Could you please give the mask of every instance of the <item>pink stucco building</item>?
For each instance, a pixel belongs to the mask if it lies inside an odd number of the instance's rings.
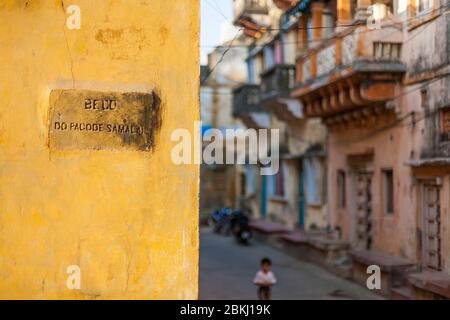
[[[449,1],[445,0],[234,0],[238,12],[236,21],[248,38],[249,52],[247,60],[249,78],[245,88],[251,85],[260,95],[252,110],[268,113],[270,127],[281,121],[285,127],[287,152],[281,156],[285,175],[269,179],[253,179],[262,191],[267,182],[273,180],[282,197],[269,197],[266,207],[260,196],[253,199],[255,211],[273,211],[273,220],[291,228],[300,228],[300,235],[284,237],[300,245],[311,245],[329,257],[328,252],[337,246],[340,258],[351,256],[353,278],[365,285],[368,265],[376,265],[381,267],[383,295],[399,298],[450,298],[450,26]],[[304,240],[312,224],[325,231],[322,240]],[[250,119],[253,114],[246,109],[238,116]],[[233,107],[241,107],[237,99]]]
[[[340,231],[342,239],[350,242],[353,261],[353,277],[365,282],[367,265],[380,265],[384,275],[385,293],[408,297],[450,297],[450,155],[449,132],[450,97],[449,34],[450,26],[449,1],[313,1],[311,11],[321,21],[320,15],[332,5],[337,4],[337,26],[332,36],[319,40],[297,58],[297,86],[291,94],[300,100],[308,117],[321,118],[328,130],[327,143],[327,172],[328,212],[332,227]],[[375,5],[377,17],[370,16],[369,5]],[[357,4],[354,9],[349,3]]]

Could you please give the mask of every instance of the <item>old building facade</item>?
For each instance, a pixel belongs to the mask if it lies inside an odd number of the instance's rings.
[[[292,8],[292,4],[281,1],[235,1],[235,24],[242,28],[247,37],[248,53],[246,60],[248,72],[247,83],[235,89],[234,114],[243,120],[249,128],[265,128],[278,129],[280,136],[280,154],[279,158],[280,170],[275,176],[259,176],[255,174],[256,168],[247,168],[246,180],[252,182],[254,186],[249,185],[246,199],[255,217],[279,223],[291,229],[324,229],[328,224],[326,207],[325,172],[325,154],[323,146],[325,141],[325,127],[316,119],[306,119],[302,106],[297,99],[291,97],[290,92],[295,87],[296,72],[295,63],[297,52],[298,32],[297,27],[298,17],[294,16],[287,22],[286,11]]]
[[[231,41],[215,48],[208,56],[208,64],[201,67],[200,81],[201,85],[200,93],[201,115],[201,130],[204,147],[214,140],[209,133],[211,129],[220,131],[224,137],[227,129],[244,129],[245,127],[241,120],[233,117],[232,112],[233,89],[245,80],[247,76],[245,61],[246,52],[245,48],[240,46],[243,42],[243,36],[233,40],[234,46],[225,56],[224,53]],[[238,197],[236,189],[240,172],[238,167],[224,164],[214,164],[202,163],[201,169],[200,214],[206,219],[212,211],[224,207],[237,207]]]
[[[237,22],[251,40],[247,61],[249,73],[247,86],[259,94],[251,110],[266,113],[269,119],[276,118],[286,130],[286,151],[281,157],[285,179],[276,176],[260,179],[260,185],[271,186],[267,181],[275,180],[275,194],[284,193],[284,198],[274,197],[257,201],[263,219],[270,210],[278,221],[290,227],[300,226],[308,230],[314,224],[332,231],[332,237],[348,243],[354,279],[363,282],[368,265],[380,265],[383,275],[383,294],[420,298],[450,298],[450,182],[449,137],[450,101],[449,50],[450,18],[448,1],[415,0],[295,1],[236,1],[235,4],[246,2],[248,12],[237,16]],[[321,180],[325,186],[320,190]]]
[[[446,129],[448,74],[448,3],[444,1],[374,1],[381,9],[378,17],[367,15],[370,1],[357,1],[354,12],[338,0],[336,30],[330,38],[320,41],[297,59],[297,86],[291,95],[302,101],[307,117],[319,117],[327,127],[328,177],[327,181],[330,219],[333,227],[342,230],[342,238],[351,243],[354,265],[380,264],[387,260],[403,271],[412,265],[422,273],[410,276],[411,279],[420,278],[426,283],[440,277],[445,278],[444,274],[430,273],[429,270],[449,273],[448,200],[449,196],[446,154]],[[333,2],[317,2],[313,7],[320,13]]]

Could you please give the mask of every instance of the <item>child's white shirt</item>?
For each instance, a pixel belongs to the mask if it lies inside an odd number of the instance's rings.
[[[276,283],[276,279],[272,271],[268,271],[267,273],[265,273],[261,270],[257,272],[253,281],[255,285],[272,285]]]

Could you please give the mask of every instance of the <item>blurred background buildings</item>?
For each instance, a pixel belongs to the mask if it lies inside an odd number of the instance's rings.
[[[207,65],[202,66],[201,108],[204,128],[279,128],[281,133],[280,171],[275,176],[260,176],[258,165],[202,166],[201,212],[205,214],[222,206],[248,209],[252,217],[252,227],[259,237],[302,259],[306,259],[365,285],[367,265],[377,265],[382,268],[383,296],[398,298],[450,298],[450,92],[450,26],[449,1],[427,0],[233,0],[233,24],[237,27],[234,38],[218,46],[209,55]]]

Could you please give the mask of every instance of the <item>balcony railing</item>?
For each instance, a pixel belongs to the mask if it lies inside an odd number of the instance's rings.
[[[401,60],[402,40],[403,36],[401,29],[397,26],[385,26],[381,29],[373,30],[369,29],[364,25],[355,25],[344,30],[330,38],[320,42],[299,56],[297,60],[296,71],[297,84],[290,94],[302,102],[306,116],[327,118],[332,121],[332,117],[351,112],[358,114],[359,110],[366,107],[371,108],[374,113],[379,112],[379,107],[384,108],[386,102],[394,98],[399,83],[406,71],[406,66]],[[365,114],[369,112],[367,108]]]
[[[237,20],[241,18],[241,17],[245,15],[258,14],[268,14],[268,7],[267,0],[234,0],[233,7],[235,20]]]
[[[289,97],[291,91],[295,85],[295,65],[276,65],[265,72],[261,76],[261,100],[264,101],[270,100],[276,98],[285,97]]]
[[[245,84],[233,90],[233,115],[237,117],[241,115],[248,114],[252,112],[260,112],[261,110],[260,105],[259,107],[260,101],[260,86],[253,84]]]
[[[302,83],[310,82],[316,78],[320,78],[354,65],[356,61],[377,62],[396,62],[400,63],[401,51],[401,31],[393,27],[385,27],[381,30],[369,30],[364,26],[354,26],[330,39],[326,40],[299,57],[297,61],[297,82]]]

